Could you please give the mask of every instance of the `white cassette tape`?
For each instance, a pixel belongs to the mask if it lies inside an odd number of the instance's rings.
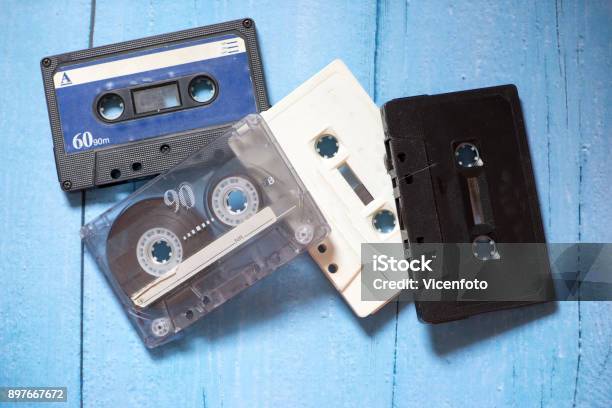
[[[391,180],[384,165],[384,135],[380,111],[342,61],[337,59],[262,115],[331,227],[331,232],[323,242],[308,249],[311,255],[358,316],[364,317],[374,313],[394,297],[397,292],[388,295],[386,299],[371,301],[362,301],[361,262],[361,243],[402,243],[395,207]]]

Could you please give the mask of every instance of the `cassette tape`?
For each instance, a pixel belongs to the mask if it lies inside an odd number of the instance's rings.
[[[57,171],[61,187],[66,191],[75,190],[159,174],[175,165],[225,131],[230,126],[247,115],[267,109],[268,105],[254,22],[250,19],[245,19],[42,58],[41,67],[52,133]]]
[[[389,294],[387,299],[375,300],[363,300],[361,274],[361,244],[401,241],[391,183],[384,165],[384,137],[380,111],[345,65],[337,59],[262,115],[282,148],[304,182],[332,229],[328,237],[321,243],[308,249],[310,254],[358,316],[365,317],[375,312],[394,297],[395,293]]]
[[[125,200],[83,227],[80,235],[107,277],[148,347],[154,347],[171,339],[178,333],[243,290],[292,259],[309,245],[319,242],[328,234],[329,228],[313,200],[288,162],[260,116],[251,114],[224,134],[174,168],[152,180]]]
[[[519,299],[551,298],[545,294],[533,297],[533,293],[550,293],[553,289],[536,187],[518,93],[513,85],[502,86],[431,96],[418,96],[393,100],[382,106],[389,172],[392,176],[403,235],[415,252],[421,244],[431,243],[471,248],[469,257],[485,278],[506,289],[504,301],[458,301],[456,296],[452,301],[416,302],[417,313],[423,321],[435,323],[463,318],[474,314],[533,303]],[[530,253],[514,250],[518,244],[536,244],[524,246]],[[455,270],[446,271],[445,279],[454,279]]]

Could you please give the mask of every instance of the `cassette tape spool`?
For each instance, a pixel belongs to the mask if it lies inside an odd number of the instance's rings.
[[[513,252],[517,243],[546,243],[527,139],[517,89],[512,85],[501,86],[439,95],[402,98],[387,102],[382,109],[386,136],[387,164],[392,179],[404,239],[410,242],[413,257],[421,244],[445,244],[444,248],[471,248],[466,265],[477,265],[485,278],[513,293],[509,298],[517,301],[456,301],[416,302],[417,313],[422,320],[433,323],[459,319],[475,314],[533,303],[519,299],[550,299],[553,290],[546,245],[523,246],[520,253]],[[444,278],[453,279],[458,271],[456,267]]]
[[[41,67],[52,132],[57,171],[61,187],[66,191],[75,190],[159,174],[172,167],[221,134],[235,122],[247,115],[267,109],[268,105],[254,22],[250,19],[244,19],[43,58]]]
[[[82,228],[81,234],[88,248],[109,280],[148,347],[154,347],[165,342],[212,310],[296,256],[309,245],[322,241],[329,232],[329,228],[311,197],[288,162],[260,116],[249,115],[220,137],[168,172],[154,179],[125,200]]]
[[[397,292],[390,294],[387,300],[363,301],[362,291],[367,289],[361,282],[361,245],[369,243],[401,242],[391,182],[384,167],[384,138],[380,111],[347,68],[341,61],[337,59],[262,115],[332,228],[330,235],[321,243],[308,249],[310,254],[358,316],[365,317],[375,312],[394,297]]]

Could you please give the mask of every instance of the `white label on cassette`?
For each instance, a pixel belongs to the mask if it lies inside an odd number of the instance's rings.
[[[190,257],[182,262],[174,268],[145,286],[131,296],[132,301],[139,307],[147,306],[177,286],[241,245],[257,234],[276,222],[278,218],[270,206],[265,208],[225,234]]]
[[[55,88],[59,88],[104,80],[159,69],[167,68],[168,66],[184,64],[204,60],[218,58],[226,55],[246,52],[245,41],[241,38],[227,39],[171,49],[167,51],[152,53],[114,60],[105,63],[93,64],[54,73],[53,79]]]
[[[395,207],[391,180],[384,165],[384,135],[380,111],[346,66],[337,59],[266,112],[261,113],[272,132],[332,228],[328,239],[308,249],[311,255],[358,316],[365,317],[375,312],[394,297],[398,292],[381,301],[362,301],[360,244],[367,243],[402,243]]]

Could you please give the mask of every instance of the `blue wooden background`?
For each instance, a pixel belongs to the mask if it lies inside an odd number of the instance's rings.
[[[257,22],[270,99],[273,104],[333,59],[342,58],[378,104],[395,97],[515,82],[522,97],[548,239],[557,242],[612,242],[612,159],[612,3],[608,1],[342,1],[213,1],[17,1],[0,1],[0,137],[2,152],[0,166],[0,386],[68,386],[69,406],[104,407],[369,406],[612,407],[612,304],[591,302],[550,304],[490,314],[434,327],[418,323],[412,304],[390,305],[373,317],[359,321],[305,254],[209,316],[182,340],[150,353],[144,348],[89,255],[84,253],[78,237],[79,227],[133,190],[134,184],[67,195],[58,188],[39,66],[42,56],[249,16]]]

